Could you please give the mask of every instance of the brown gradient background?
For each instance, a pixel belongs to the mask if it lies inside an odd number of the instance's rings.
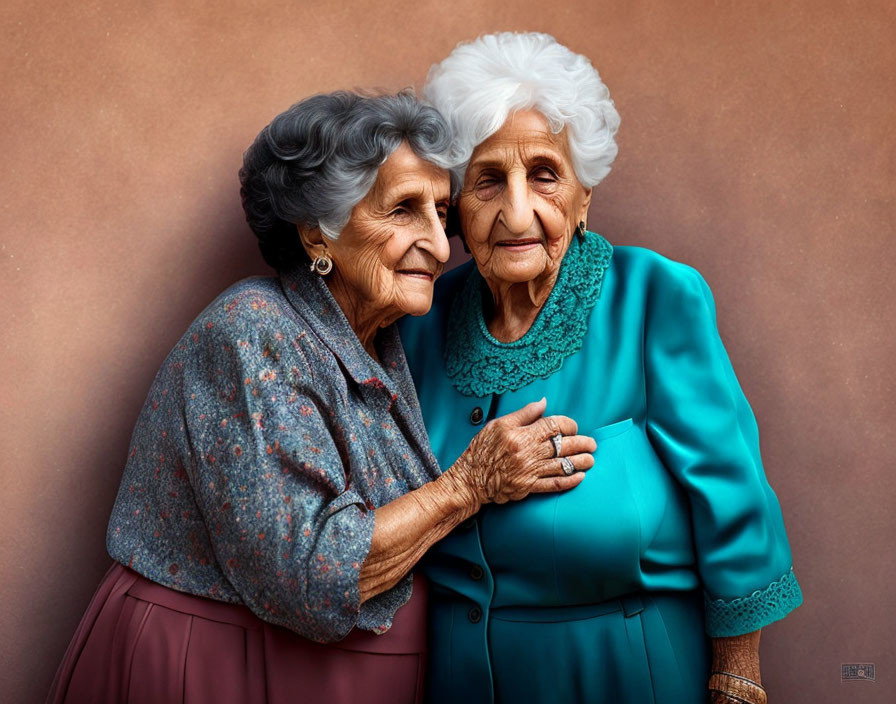
[[[190,321],[219,291],[242,276],[267,272],[241,215],[236,174],[243,150],[272,116],[307,94],[339,88],[419,86],[429,65],[446,55],[457,41],[500,29],[540,29],[593,59],[622,115],[619,156],[610,177],[596,190],[589,225],[615,243],[645,245],[700,269],[715,292],[721,332],[760,425],[766,472],[782,503],[805,605],[762,632],[763,675],[773,703],[894,701],[894,451],[894,280],[896,11],[890,0],[777,2],[580,0],[570,2],[372,1],[351,4],[285,1],[33,2],[6,0],[0,23],[0,88],[2,92],[2,403],[0,701],[40,702],[85,606],[108,564],[103,538],[136,416],[158,366]],[[840,682],[840,663],[875,662],[878,682]]]

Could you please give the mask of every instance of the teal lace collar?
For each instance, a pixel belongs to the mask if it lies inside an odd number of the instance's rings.
[[[478,270],[473,268],[452,302],[448,317],[447,342],[444,353],[447,374],[455,387],[464,395],[480,396],[517,390],[539,378],[546,378],[562,367],[564,359],[581,349],[587,326],[588,314],[599,298],[604,274],[613,253],[613,246],[599,234],[587,232],[584,241],[575,236],[563,260],[553,289],[530,329],[520,340],[505,343],[494,338],[487,329],[483,313],[483,296],[490,294]]]

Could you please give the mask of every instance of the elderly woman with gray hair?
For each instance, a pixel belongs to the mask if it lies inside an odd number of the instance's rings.
[[[766,701],[757,658],[760,628],[785,616],[802,602],[779,504],[764,475],[756,421],[719,337],[713,294],[700,272],[644,247],[615,246],[585,226],[594,188],[607,174],[615,155],[619,115],[591,62],[545,35],[502,33],[462,44],[430,71],[423,94],[448,120],[454,134],[453,172],[462,185],[457,202],[460,233],[474,260],[445,275],[436,286],[432,310],[425,318],[404,318],[399,325],[435,457],[449,467],[484,424],[509,409],[547,396],[549,411],[571,417],[597,441],[596,464],[578,487],[563,493],[530,497],[519,503],[486,506],[433,548],[422,565],[431,582],[430,702],[578,702],[624,704]],[[572,440],[559,433],[554,439],[558,456]]]
[[[450,253],[444,227],[450,196],[448,129],[441,117],[406,93],[368,97],[342,92],[305,99],[274,119],[247,150],[240,176],[247,219],[277,277],[245,279],[222,292],[195,320],[164,361],[140,414],[108,529],[107,548],[115,561],[93,598],[58,671],[49,702],[83,702],[411,702],[420,700],[425,643],[425,588],[409,572],[426,549],[485,504],[575,487],[584,475],[565,476],[564,463],[583,471],[593,464],[594,439],[580,436],[569,417],[543,417],[544,399],[526,405],[479,432],[443,474],[431,451],[394,320],[429,311],[433,287]],[[550,438],[561,431],[569,443],[562,459],[555,458]]]

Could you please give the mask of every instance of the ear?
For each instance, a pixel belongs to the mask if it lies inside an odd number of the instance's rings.
[[[585,195],[578,219],[578,221],[583,221],[587,222],[587,215],[591,201],[593,192],[593,187],[583,188]]]
[[[321,255],[326,251],[327,247],[323,236],[320,230],[315,227],[310,227],[303,225],[296,225],[300,240],[306,252],[312,260]]]

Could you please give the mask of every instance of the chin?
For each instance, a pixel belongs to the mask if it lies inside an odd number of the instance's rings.
[[[431,293],[427,296],[418,295],[410,296],[405,300],[402,310],[404,314],[415,316],[422,316],[430,311],[432,304],[432,296]]]
[[[515,283],[521,283],[531,281],[541,274],[545,268],[545,262],[543,256],[537,259],[533,258],[531,260],[512,262],[502,262],[496,266],[492,266],[492,275],[500,280]]]

